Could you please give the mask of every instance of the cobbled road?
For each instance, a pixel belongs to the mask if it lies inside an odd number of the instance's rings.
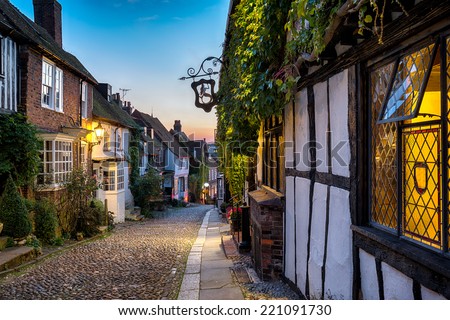
[[[19,275],[11,274],[0,280],[0,299],[5,300],[15,299],[20,300],[41,299],[90,300],[113,299],[129,300],[140,299],[146,300],[169,299],[176,299],[183,275],[187,258],[192,245],[195,241],[204,215],[212,206],[193,205],[187,208],[171,208],[163,213],[158,213],[158,217],[139,221],[130,221],[117,225],[110,236],[74,247],[28,268]]]

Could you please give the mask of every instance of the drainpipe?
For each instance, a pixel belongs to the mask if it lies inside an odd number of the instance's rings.
[[[114,150],[114,157],[116,160],[117,146],[117,130],[120,128],[118,127],[117,127],[114,132],[114,137],[115,141],[114,142],[115,145]]]

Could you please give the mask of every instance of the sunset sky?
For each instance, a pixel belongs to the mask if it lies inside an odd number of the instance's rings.
[[[63,48],[77,57],[98,81],[111,84],[114,92],[124,93],[118,89],[131,89],[125,93],[124,100],[131,101],[132,105],[141,111],[158,117],[169,131],[173,126],[174,120],[181,120],[183,130],[189,135],[194,134],[196,139],[212,140],[216,123],[215,109],[208,114],[194,106],[194,94],[190,86],[191,80],[181,81],[177,79],[185,75],[189,66],[197,69],[207,56],[221,56],[229,4],[228,0],[59,0],[62,6]],[[32,0],[10,0],[23,13],[34,21]]]

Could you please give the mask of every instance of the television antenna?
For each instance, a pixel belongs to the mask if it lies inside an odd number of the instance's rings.
[[[132,89],[125,89],[119,88],[120,91],[122,91],[122,100],[124,100],[124,98],[127,92],[131,90]]]

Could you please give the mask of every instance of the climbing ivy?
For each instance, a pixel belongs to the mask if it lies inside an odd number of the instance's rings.
[[[37,132],[35,127],[27,122],[26,117],[20,114],[11,114],[13,115],[0,114],[0,193],[3,188],[9,175],[10,175],[18,187],[22,187],[33,182],[38,172],[40,163],[40,157],[41,143],[37,136]]]
[[[332,39],[340,24],[351,14],[356,14],[359,21],[354,34],[363,34],[370,30],[378,39],[379,43],[383,42],[384,14],[387,1],[396,2],[405,11],[398,0],[241,0],[234,8],[233,13],[229,18],[225,47],[223,54],[224,67],[221,73],[219,97],[220,102],[216,109],[218,124],[217,138],[226,167],[224,170],[236,170],[231,168],[243,166],[247,162],[241,157],[234,157],[238,154],[252,158],[256,150],[258,134],[262,120],[270,116],[281,114],[284,107],[293,97],[300,77],[300,68],[303,62],[320,62],[320,56]],[[240,183],[231,181],[237,172],[229,172],[227,178],[232,190],[237,190]]]

